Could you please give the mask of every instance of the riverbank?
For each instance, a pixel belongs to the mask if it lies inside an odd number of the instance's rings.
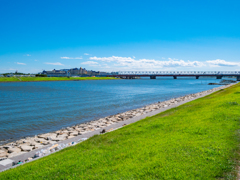
[[[234,179],[236,176],[236,166],[240,156],[237,153],[239,149],[239,143],[237,130],[239,129],[239,98],[240,86],[238,84],[223,90],[224,86],[207,92],[198,93],[169,101],[165,104],[157,103],[164,108],[166,106],[173,106],[180,103],[181,99],[189,100],[206,95],[220,89],[220,91],[156,115],[142,120],[112,132],[101,135],[95,136],[84,142],[72,147],[67,148],[52,155],[2,173],[0,174],[0,178],[5,179],[27,179],[50,178],[66,179],[70,178],[81,179],[184,179]],[[151,108],[143,107],[149,111],[156,107],[155,103]],[[139,111],[144,110],[140,108]]]
[[[68,77],[70,78],[66,77],[0,77],[0,83],[5,82],[36,82],[53,81],[72,81],[89,80],[110,80],[115,79],[117,78],[109,77]]]
[[[210,93],[226,88],[232,85],[226,85],[228,86],[223,86],[215,88],[205,91],[176,98],[168,100],[169,101],[160,102],[136,109],[103,118],[93,121],[88,122],[70,127],[65,128],[54,132],[43,134],[38,135],[34,137],[29,137],[5,144],[5,145],[0,146],[0,160],[2,160],[23,154],[32,151],[36,149],[44,148],[46,146],[69,139],[73,138],[79,135],[84,134],[102,129],[119,122],[123,122],[132,118],[141,116],[148,113],[170,107],[174,105],[178,105],[184,102],[188,101],[207,95]]]

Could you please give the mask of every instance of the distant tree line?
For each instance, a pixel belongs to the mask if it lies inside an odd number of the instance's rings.
[[[9,75],[30,75],[30,73],[23,73],[15,71],[17,72],[13,73],[3,73],[2,75],[6,77]]]
[[[45,74],[37,74],[34,76],[39,77],[47,77],[47,75]]]

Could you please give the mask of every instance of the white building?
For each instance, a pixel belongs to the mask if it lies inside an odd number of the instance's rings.
[[[43,71],[43,73],[41,74],[47,75],[49,77],[65,77],[70,76],[70,72],[62,71],[53,69],[55,70],[51,71]]]

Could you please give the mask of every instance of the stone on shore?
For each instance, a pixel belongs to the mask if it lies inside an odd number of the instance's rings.
[[[25,145],[34,146],[36,143],[35,139],[30,139],[32,140],[28,140],[22,141],[24,142],[20,145]]]
[[[6,145],[2,147],[5,149],[8,149],[12,147],[13,146]]]
[[[49,143],[49,141],[42,138],[37,138],[33,140],[36,142],[44,145],[50,144]]]
[[[40,144],[35,144],[34,149],[38,149],[44,147],[44,145]]]
[[[70,135],[71,136],[78,136],[80,133],[77,131],[73,131],[75,132],[71,132]]]
[[[12,147],[8,149],[8,153],[17,153],[21,152],[21,149],[16,147]]]
[[[63,131],[60,130],[55,132],[57,134],[59,134]]]
[[[57,134],[55,133],[48,133],[46,134],[42,134],[37,136],[40,138],[44,138],[46,140],[51,140],[51,138],[53,138],[57,136]]]
[[[64,134],[60,135],[56,136],[58,137],[52,138],[52,141],[62,141],[67,139],[68,135],[69,134]]]
[[[19,147],[23,150],[21,151],[32,151],[33,147],[34,146],[22,145]]]
[[[3,158],[7,156],[8,154],[6,151],[2,150],[0,150],[0,158]]]
[[[76,136],[68,136],[68,139],[74,138]]]

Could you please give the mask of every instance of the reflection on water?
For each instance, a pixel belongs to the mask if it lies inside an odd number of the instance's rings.
[[[37,134],[44,133],[60,129],[64,127],[103,117],[136,108],[159,101],[163,101],[172,98],[202,91],[216,87],[207,85],[210,82],[217,82],[221,81],[211,78],[205,78],[196,80],[195,78],[179,78],[175,80],[171,78],[160,78],[153,80],[147,78],[142,79],[128,80],[112,80],[90,81],[72,81],[50,82],[36,82],[0,83],[0,140],[11,138],[18,139],[25,136],[31,136]]]

